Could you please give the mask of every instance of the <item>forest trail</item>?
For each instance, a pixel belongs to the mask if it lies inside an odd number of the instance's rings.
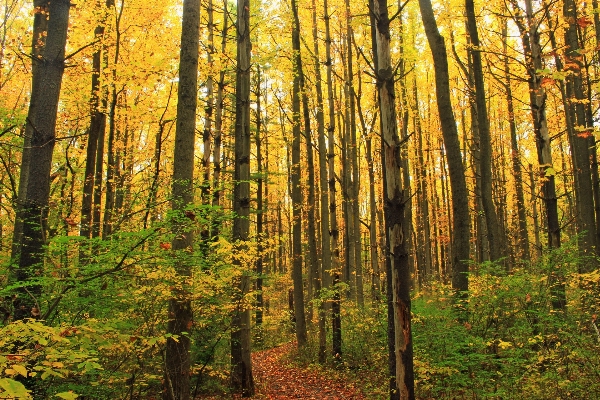
[[[289,364],[285,356],[292,351],[292,342],[271,349],[257,352],[253,354],[253,373],[257,392],[256,399],[307,399],[330,400],[344,400],[348,399],[357,400],[367,399],[352,383],[331,380],[318,371],[309,369],[300,368]]]
[[[288,343],[271,349],[259,351],[252,354],[253,375],[257,394],[251,399],[268,400],[303,399],[326,400],[363,400],[367,398],[351,383],[328,378],[320,371],[297,367],[290,364],[286,356],[293,351],[294,343]],[[207,400],[221,399],[230,397],[201,396],[196,398]],[[234,399],[240,399],[237,395]]]

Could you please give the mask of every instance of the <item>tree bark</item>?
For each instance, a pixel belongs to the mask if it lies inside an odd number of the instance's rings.
[[[330,17],[328,5],[328,1],[324,0],[324,15],[326,34],[326,60],[325,64],[327,68],[326,81],[327,83],[329,118],[327,130],[328,139],[327,143],[329,203],[331,246],[332,255],[331,272],[324,274],[325,283],[328,287],[330,282],[335,294],[331,302],[332,324],[332,353],[336,360],[340,359],[342,355],[342,330],[340,308],[341,299],[339,289],[336,285],[340,282],[340,266],[339,233],[337,219],[337,206],[335,176],[335,114],[334,95],[332,77],[331,35],[330,32]]]
[[[474,82],[480,143],[480,152],[481,194],[487,230],[488,240],[490,248],[490,257],[492,261],[496,261],[504,256],[501,249],[504,247],[502,241],[497,214],[495,208],[492,191],[492,158],[490,128],[486,102],[480,44],[476,20],[473,0],[465,0],[465,4],[467,20],[467,26],[472,45],[470,50],[472,57],[472,67]]]
[[[453,236],[452,243],[452,285],[454,290],[464,293],[468,290],[468,278],[469,240],[470,236],[469,227],[469,209],[466,182],[457,130],[450,97],[448,66],[446,48],[444,41],[438,30],[430,0],[419,0],[420,9],[428,41],[433,55],[436,86],[437,103],[444,144],[448,158],[448,166],[452,197]]]
[[[233,242],[239,242],[241,252],[245,242],[249,240],[250,190],[250,85],[251,55],[250,28],[250,7],[249,0],[237,0],[237,57],[236,76],[235,137],[234,203],[233,208],[236,215],[233,222]],[[251,321],[250,308],[246,303],[245,298],[251,287],[249,274],[243,267],[238,260],[237,265],[241,275],[238,279],[238,293],[232,323],[231,344],[232,370],[231,377],[233,391],[241,393],[243,397],[250,397],[254,395],[254,385],[251,360],[251,344],[250,325]]]
[[[377,68],[376,72],[383,144],[382,159],[382,170],[385,175],[384,208],[388,238],[387,246],[391,257],[391,273],[388,277],[392,284],[395,337],[394,345],[395,357],[395,377],[396,389],[400,399],[415,399],[414,386],[413,355],[411,324],[410,277],[409,255],[408,254],[404,226],[407,222],[405,211],[406,196],[402,185],[400,143],[397,127],[395,103],[394,74],[390,51],[391,43],[389,14],[386,0],[375,0],[373,10],[376,28]]]
[[[172,208],[176,216],[172,222],[174,237],[172,241],[172,248],[175,253],[175,268],[178,279],[183,280],[175,284],[180,288],[172,290],[172,297],[169,301],[168,333],[175,336],[167,339],[166,347],[163,396],[163,400],[186,400],[190,398],[190,340],[188,336],[193,320],[190,288],[186,282],[192,276],[192,267],[186,257],[187,253],[193,250],[193,231],[189,221],[194,219],[186,213],[186,209],[194,200],[193,188],[194,156],[197,101],[197,82],[200,4],[200,0],[184,0],[183,7],[177,111],[172,190]]]
[[[37,96],[40,92],[37,87],[41,79],[40,66],[44,56],[44,49],[46,41],[46,34],[48,22],[47,16],[49,0],[34,0],[33,4],[34,8],[33,33],[31,49],[32,65],[31,63],[32,73],[31,93],[28,114],[35,115],[37,111]],[[31,142],[34,132],[32,124],[28,123],[25,125],[24,140],[21,161],[18,192],[17,196],[16,213],[13,233],[11,257],[11,261],[14,266],[19,264],[23,230],[23,211],[22,207],[25,201],[28,181],[31,158]]]
[[[31,126],[32,131],[30,155],[30,161],[24,172],[28,176],[26,190],[22,207],[23,229],[21,240],[20,257],[16,277],[17,281],[24,282],[37,275],[36,272],[41,271],[43,267],[46,240],[45,229],[49,201],[52,158],[56,135],[56,122],[61,85],[65,66],[65,47],[67,38],[70,4],[69,0],[56,0],[49,3],[48,10],[49,16],[44,54],[37,67],[39,81],[33,81],[32,94],[34,107],[28,111],[27,124]],[[38,284],[21,291],[20,296],[15,305],[15,320],[30,317],[38,317],[41,311],[38,301],[42,289]]]
[[[539,26],[535,19],[531,0],[525,0],[526,11],[525,18],[527,27],[517,15],[515,21],[520,31],[526,59],[532,118],[538,156],[539,167],[542,185],[543,200],[545,205],[548,239],[548,246],[551,250],[561,247],[560,229],[555,182],[555,171],[553,167],[550,138],[546,116],[546,95],[545,90],[541,84],[543,78],[536,72],[543,69],[540,39]],[[551,275],[553,295],[552,305],[556,309],[565,309],[566,303],[563,275],[562,271],[558,270]],[[520,12],[520,8],[515,1],[511,1],[516,12]]]
[[[296,337],[298,347],[303,347],[307,342],[306,321],[304,307],[304,299],[302,275],[302,207],[303,199],[301,185],[300,146],[301,140],[300,101],[302,80],[301,75],[302,66],[300,52],[300,28],[296,1],[292,0],[293,26],[292,30],[293,62],[294,73],[293,88],[293,132],[291,178],[291,186],[293,209],[293,267],[292,271],[294,303],[294,311],[296,326]]]
[[[565,108],[568,108],[571,117],[570,121],[573,126],[572,144],[573,166],[576,184],[575,188],[577,212],[579,252],[582,259],[579,263],[580,272],[591,272],[597,264],[595,260],[596,248],[596,230],[591,163],[592,155],[589,149],[595,149],[595,141],[593,133],[593,126],[588,126],[586,117],[585,104],[586,97],[584,93],[582,75],[583,66],[577,29],[577,14],[576,5],[573,0],[563,0],[563,16],[568,26],[565,30],[565,42],[566,98]]]
[[[508,44],[507,21],[505,18],[502,23],[503,46],[504,60],[504,70],[505,80],[504,85],[506,93],[507,103],[507,108],[510,131],[511,149],[511,158],[515,185],[518,225],[517,238],[518,258],[526,261],[530,260],[530,250],[526,214],[523,186],[523,176],[521,168],[521,163],[520,152],[517,137],[517,131],[514,107],[514,101],[512,93],[511,73],[509,64],[508,49]]]
[[[321,255],[320,284],[321,288],[327,288],[330,281],[327,277],[331,272],[331,264],[332,262],[329,205],[329,196],[327,162],[327,154],[324,115],[324,103],[322,87],[321,64],[319,56],[319,48],[317,24],[317,11],[316,0],[312,0],[312,5],[313,9],[312,16],[312,30],[314,45],[313,49],[315,66],[315,85],[317,101],[317,109],[316,114],[318,142],[320,197],[321,237]],[[320,299],[319,304],[318,328],[319,336],[319,362],[324,363],[326,359],[326,328],[325,299],[321,298],[321,293],[315,288]]]

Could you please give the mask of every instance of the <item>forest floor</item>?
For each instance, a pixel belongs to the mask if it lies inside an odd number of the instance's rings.
[[[253,374],[256,390],[255,399],[267,399],[272,400],[299,399],[336,400],[362,400],[366,398],[353,382],[345,382],[339,379],[325,376],[323,371],[313,368],[296,366],[288,357],[293,351],[293,343],[288,343],[271,349],[259,351],[252,355]],[[229,397],[212,397],[200,397],[206,399],[220,399]]]

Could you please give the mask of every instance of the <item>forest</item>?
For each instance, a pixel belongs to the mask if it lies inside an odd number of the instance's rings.
[[[0,399],[153,399],[176,400],[254,397],[260,399],[600,399],[600,188],[597,139],[600,135],[600,8],[597,0],[367,0],[358,2],[347,0],[2,0],[0,12]]]

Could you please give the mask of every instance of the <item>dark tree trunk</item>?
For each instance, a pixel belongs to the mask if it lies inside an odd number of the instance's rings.
[[[36,0],[33,2],[34,10],[33,32],[31,52],[32,66],[32,74],[31,93],[28,114],[34,116],[37,111],[37,97],[41,91],[37,88],[41,80],[40,63],[39,59],[43,59],[48,21],[47,16],[49,0]],[[13,230],[11,261],[13,265],[18,265],[20,256],[23,228],[23,211],[22,207],[26,198],[31,157],[31,139],[34,133],[34,126],[30,123],[26,123],[25,128],[19,182],[17,198],[15,222]]]
[[[263,217],[264,213],[263,198],[263,163],[261,134],[262,124],[261,91],[261,79],[260,66],[257,66],[256,103],[256,126],[255,139],[257,163],[257,190],[256,231],[257,248],[256,271],[257,276],[256,281],[256,308],[255,319],[257,327],[261,328],[263,320],[263,266],[264,262],[263,251]],[[262,333],[259,331],[259,340],[262,339]]]
[[[106,121],[106,115],[101,111],[100,104],[100,87],[102,44],[97,44],[97,48],[93,54],[92,59],[91,102],[90,100],[91,117],[88,137],[82,201],[81,214],[80,236],[87,238],[91,238],[92,207],[97,148],[98,148],[98,140],[101,136],[100,132],[105,129]],[[102,41],[105,29],[105,17],[103,17],[96,28],[94,32],[96,40]],[[96,7],[100,9],[105,6],[98,0]]]
[[[511,82],[511,73],[509,65],[507,37],[507,22],[505,18],[502,26],[505,80],[504,84],[507,100],[507,107],[510,131],[511,149],[511,157],[515,186],[518,223],[517,240],[518,258],[526,261],[530,259],[530,253],[525,204],[523,186],[523,176],[521,168],[521,163],[520,152],[517,139],[517,131]]]
[[[321,237],[321,253],[320,284],[321,288],[327,288],[331,280],[326,278],[331,274],[331,237],[330,230],[329,197],[326,142],[324,120],[324,102],[322,89],[321,62],[319,58],[319,52],[317,22],[317,11],[316,0],[312,0],[313,11],[312,14],[312,21],[313,25],[312,29],[314,44],[315,80],[315,84],[317,100],[317,110],[316,114],[318,143],[320,197]],[[318,323],[319,339],[319,362],[324,363],[326,359],[326,328],[325,299],[321,299],[319,309]],[[319,290],[315,287],[318,296],[320,296]]]
[[[250,176],[250,81],[251,59],[250,24],[250,7],[249,0],[237,0],[237,55],[236,78],[235,138],[234,204],[233,209],[236,214],[233,223],[233,240],[243,247],[243,242],[249,240],[250,190],[249,180]],[[251,341],[250,328],[251,318],[250,309],[244,300],[245,296],[249,291],[251,286],[249,273],[243,267],[240,262],[236,262],[241,274],[238,280],[238,293],[232,322],[231,343],[232,369],[231,378],[233,390],[241,393],[243,397],[250,397],[254,395],[254,385],[251,360]]]
[[[473,48],[471,49],[472,63],[472,67],[474,82],[480,144],[480,167],[482,190],[481,194],[487,230],[488,240],[490,248],[490,257],[493,262],[504,256],[502,253],[503,246],[498,219],[493,199],[492,188],[492,153],[491,146],[490,127],[486,103],[483,72],[483,67],[481,57],[480,43],[478,33],[473,0],[466,0],[465,4],[467,20],[467,26],[470,38]]]
[[[573,125],[571,141],[572,145],[573,167],[575,178],[575,187],[579,240],[579,250],[582,260],[579,264],[580,272],[590,272],[597,266],[594,256],[596,253],[596,228],[594,204],[594,190],[592,182],[592,172],[591,165],[592,155],[589,149],[595,149],[595,141],[593,133],[593,126],[588,126],[586,117],[585,104],[586,97],[584,93],[582,76],[583,70],[577,28],[577,13],[575,0],[565,0],[563,4],[563,16],[568,26],[565,30],[565,56],[566,64],[571,72],[566,74],[566,101],[565,106],[570,112],[570,121]]]
[[[410,275],[410,267],[406,241],[404,226],[407,222],[405,213],[406,191],[402,186],[401,165],[401,149],[397,126],[395,103],[394,74],[390,51],[391,43],[389,14],[386,0],[375,0],[373,6],[374,19],[376,23],[376,71],[382,134],[382,170],[385,175],[384,200],[384,208],[388,238],[387,245],[391,261],[391,274],[386,278],[392,282],[393,305],[395,368],[395,387],[400,399],[415,399],[414,386],[413,355],[411,324]]]
[[[542,185],[542,192],[546,215],[548,239],[548,246],[551,250],[561,247],[560,236],[560,229],[555,182],[555,171],[553,167],[550,138],[546,116],[546,93],[541,84],[542,77],[535,72],[543,68],[540,40],[539,26],[535,19],[531,0],[525,0],[526,12],[525,19],[527,27],[519,17],[515,21],[520,31],[526,58],[531,111],[541,176],[543,176]],[[563,309],[567,306],[564,289],[563,271],[558,270],[551,277],[553,289],[553,298],[552,302],[555,309]],[[515,1],[511,0],[514,9],[520,12],[520,8]]]
[[[300,28],[296,1],[292,0],[293,25],[292,32],[292,43],[294,54],[293,61],[294,69],[293,92],[293,132],[291,178],[291,185],[293,209],[293,249],[292,260],[293,264],[292,275],[294,290],[294,310],[296,329],[296,336],[298,347],[302,347],[307,343],[307,339],[302,273],[302,209],[303,197],[300,184],[301,180],[301,169],[300,162],[301,144],[300,95],[302,82],[301,75],[302,66],[300,55]]]
[[[452,243],[452,285],[454,290],[465,293],[468,289],[468,278],[469,242],[470,235],[469,226],[469,209],[466,182],[457,130],[450,97],[447,55],[444,40],[438,30],[430,0],[419,0],[423,22],[430,47],[433,55],[436,85],[437,103],[445,149],[448,157],[448,166],[452,197],[453,236]]]
[[[45,228],[49,201],[52,158],[56,135],[56,123],[61,84],[65,66],[65,48],[67,37],[70,4],[69,0],[54,0],[48,6],[49,17],[44,55],[36,69],[40,81],[33,81],[32,95],[34,107],[28,114],[27,123],[32,129],[30,161],[25,172],[28,176],[25,196],[22,206],[23,228],[18,268],[16,272],[17,281],[24,282],[36,276],[36,272],[42,271],[46,241]],[[39,317],[41,311],[38,302],[41,289],[40,285],[35,285],[23,290],[15,305],[15,320],[30,317]]]
[[[331,304],[332,322],[332,353],[336,360],[340,359],[342,355],[342,332],[340,308],[341,299],[339,289],[336,285],[340,282],[340,266],[339,233],[337,219],[337,206],[335,176],[335,116],[334,93],[332,79],[331,35],[330,32],[330,18],[328,6],[328,1],[324,0],[324,14],[326,33],[326,57],[328,98],[329,120],[327,129],[328,139],[328,176],[329,198],[330,226],[332,258],[331,269],[330,273],[324,274],[327,284],[331,282],[334,294]]]
[[[163,400],[186,400],[190,398],[190,340],[186,332],[190,331],[193,319],[190,288],[184,283],[192,275],[192,268],[185,255],[193,249],[193,231],[188,218],[186,223],[186,209],[194,200],[193,187],[194,153],[197,101],[197,83],[200,0],[184,0],[183,9],[179,73],[177,113],[172,190],[172,208],[178,217],[173,220],[173,230],[175,234],[171,245],[176,257],[175,265],[176,273],[183,282],[175,285],[181,288],[173,290],[168,309],[169,314],[168,333],[177,337],[167,339],[166,347],[163,396]]]

